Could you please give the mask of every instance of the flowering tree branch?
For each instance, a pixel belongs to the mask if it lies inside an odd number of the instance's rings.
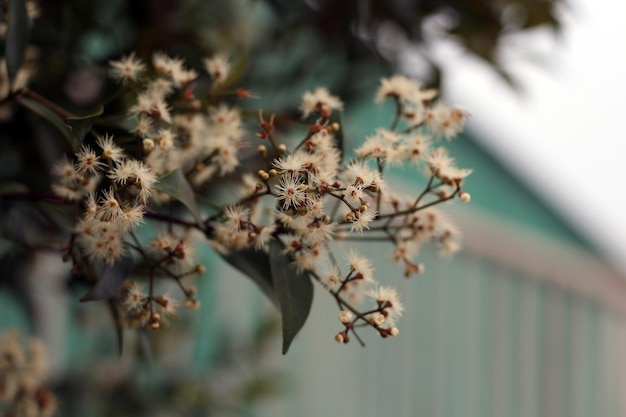
[[[364,345],[358,330],[368,326],[384,338],[400,334],[397,325],[404,309],[396,289],[379,283],[369,260],[352,249],[342,262],[334,257],[334,241],[389,242],[393,260],[405,266],[405,276],[423,272],[424,266],[415,260],[419,246],[431,242],[452,253],[459,245],[458,231],[435,206],[458,197],[463,203],[471,199],[461,186],[471,170],[458,168],[439,141],[456,136],[462,130],[467,111],[435,101],[437,91],[426,89],[417,82],[401,75],[383,79],[376,93],[375,102],[393,101],[396,110],[389,129],[379,128],[356,149],[353,159],[344,160],[341,125],[337,116],[345,104],[323,87],[303,94],[300,110],[309,127],[293,147],[283,140],[273,115],[267,118],[259,110],[256,135],[249,139],[246,122],[237,108],[226,105],[221,94],[214,94],[214,87],[228,79],[230,64],[222,54],[204,60],[203,72],[187,67],[181,59],[156,52],[148,64],[132,54],[111,63],[110,75],[120,83],[120,94],[128,94],[134,98],[125,115],[126,129],[115,137],[92,128],[108,118],[100,111],[80,119],[24,86],[10,97],[53,123],[68,140],[74,150],[54,166],[50,192],[21,191],[0,194],[0,205],[10,205],[15,200],[44,201],[71,207],[72,228],[59,240],[64,259],[73,263],[72,274],[88,271],[97,277],[96,285],[83,300],[110,299],[122,307],[120,321],[127,327],[159,329],[173,317],[179,303],[164,283],[169,282],[183,295],[185,308],[199,308],[193,287],[184,281],[206,269],[195,261],[195,246],[207,243],[225,259],[253,279],[279,307],[283,323],[284,353],[307,319],[312,300],[311,276],[335,299],[342,328],[334,339],[347,344],[352,336]],[[383,175],[389,166],[412,164],[425,171],[427,185],[415,196],[402,197],[394,191]],[[209,198],[204,192],[223,177],[241,172],[237,197],[231,201]],[[147,219],[166,226],[147,241],[139,238],[136,232]],[[256,144],[258,165],[242,166],[239,150],[248,143]],[[197,91],[197,79],[207,78],[211,86],[207,92]],[[236,89],[238,98],[250,98],[252,93]],[[137,279],[144,272],[148,289]]]

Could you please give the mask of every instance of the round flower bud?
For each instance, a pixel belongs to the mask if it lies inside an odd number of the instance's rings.
[[[351,312],[347,311],[341,311],[338,316],[338,317],[340,321],[341,322],[345,324],[349,323],[352,320],[353,316]]]
[[[196,310],[199,309],[200,305],[200,301],[199,301],[195,299],[187,299],[184,304],[185,308],[192,310]]]
[[[459,195],[460,201],[463,203],[467,203],[471,201],[471,196],[470,194],[465,192],[461,192]]]
[[[267,181],[269,179],[269,175],[266,171],[262,170],[259,170],[257,174],[263,181]]]
[[[375,313],[372,318],[374,323],[379,326],[381,326],[385,321],[385,317],[383,314],[379,313]]]
[[[143,150],[146,152],[150,152],[155,147],[155,143],[153,139],[147,138],[143,140]]]
[[[395,327],[392,327],[389,332],[390,335],[393,336],[397,336],[399,333],[399,329]]]
[[[335,334],[335,341],[339,343],[343,343],[344,341],[344,336],[343,332],[342,332]]]
[[[278,154],[281,155],[285,153],[287,149],[286,145],[282,144],[279,144],[277,148]]]
[[[202,274],[206,272],[206,268],[202,265],[198,264],[197,266],[196,264],[195,271],[198,273]]]

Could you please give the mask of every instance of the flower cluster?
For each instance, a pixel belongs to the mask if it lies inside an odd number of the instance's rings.
[[[177,168],[188,174],[194,184],[202,184],[217,175],[222,176],[235,170],[239,163],[237,152],[241,146],[244,133],[240,111],[222,103],[202,109],[202,103],[194,95],[194,83],[200,75],[197,71],[187,68],[182,59],[170,57],[160,51],[152,55],[152,67],[148,74],[148,65],[132,54],[118,61],[111,62],[111,76],[124,84],[133,83],[138,90],[134,105],[129,109],[137,139],[143,151],[146,163],[158,174],[163,174]],[[213,85],[219,85],[228,77],[230,66],[225,56],[220,54],[212,58],[204,58],[206,73],[213,79]]]
[[[102,261],[112,264],[126,253],[123,241],[125,234],[135,229],[142,224],[146,205],[153,191],[157,176],[144,162],[126,157],[122,149],[115,144],[111,136],[97,138],[98,153],[86,144],[75,155],[75,161],[64,160],[55,166],[54,172],[58,181],[52,185],[53,191],[59,196],[69,201],[78,201],[83,203],[84,209],[81,217],[76,224],[74,232],[78,242],[84,254],[91,262]],[[107,186],[98,188],[102,183],[106,179]]]
[[[56,410],[56,399],[50,391],[42,386],[48,370],[45,350],[41,340],[32,338],[28,343],[26,350],[21,342],[19,333],[15,331],[9,331],[0,335],[0,404],[5,403],[9,404],[2,416],[9,417],[48,417],[53,415]]]
[[[430,241],[440,246],[444,253],[453,253],[459,246],[459,232],[434,206],[457,197],[467,203],[471,196],[462,189],[462,183],[472,170],[458,168],[444,147],[437,145],[440,138],[450,139],[462,130],[467,111],[435,101],[437,92],[401,75],[382,80],[374,101],[393,100],[397,114],[388,128],[379,128],[356,148],[351,160],[342,155],[339,140],[343,127],[331,117],[345,107],[342,101],[323,87],[304,93],[299,109],[308,127],[299,141],[283,141],[277,134],[276,118],[259,112],[258,131],[247,140],[257,144],[258,162],[241,164],[239,151],[247,137],[241,110],[224,103],[216,87],[228,80],[230,65],[225,55],[203,59],[204,71],[188,68],[182,59],[155,52],[149,64],[133,54],[111,63],[111,74],[131,100],[128,112],[128,135],[116,138],[93,131],[77,153],[54,167],[57,180],[52,189],[63,200],[81,207],[65,257],[72,259],[76,270],[86,264],[104,263],[113,269],[135,254],[148,272],[149,286],[130,280],[116,293],[127,326],[157,328],[176,312],[179,303],[166,292],[160,294],[154,281],[159,275],[172,279],[185,295],[184,307],[194,309],[199,306],[193,288],[183,285],[182,278],[205,270],[194,261],[193,231],[224,257],[251,250],[271,255],[274,247],[280,248],[280,256],[293,266],[298,279],[314,278],[336,299],[343,328],[335,338],[345,344],[363,326],[373,327],[382,337],[396,336],[403,305],[394,289],[377,281],[370,261],[352,249],[347,253],[345,265],[335,259],[336,242],[360,240],[391,243],[391,259],[403,266],[406,277],[423,272],[424,266],[416,259],[419,248]],[[426,185],[418,195],[405,196],[394,190],[384,177],[386,168],[406,164],[423,169]],[[238,170],[241,177],[238,200],[214,202],[204,191],[217,179]],[[166,230],[144,244],[134,232],[147,218],[168,225]],[[184,203],[192,211],[193,220],[175,213],[172,197]],[[158,184],[178,170],[178,182],[168,187]],[[198,94],[198,85],[209,84],[208,94]],[[249,98],[253,94],[236,90],[234,97]]]
[[[268,158],[268,149],[263,143],[258,147],[259,153],[266,163],[266,169],[258,170],[256,180],[249,174],[244,174],[242,192],[239,201],[227,207],[218,218],[221,222],[215,224],[212,245],[224,254],[252,247],[260,251],[272,238],[280,241],[283,248],[282,254],[290,258],[299,272],[307,272],[316,276],[335,298],[342,309],[340,319],[347,328],[336,336],[339,341],[346,342],[360,320],[372,326],[384,337],[397,335],[395,324],[403,309],[395,290],[379,285],[374,278],[372,268],[367,259],[351,251],[346,273],[340,274],[340,267],[332,255],[332,243],[344,240],[388,240],[393,246],[391,258],[404,266],[406,276],[423,272],[424,266],[415,260],[419,247],[426,242],[436,242],[446,254],[456,251],[459,246],[458,230],[433,206],[458,196],[465,203],[471,197],[460,188],[463,180],[471,173],[471,169],[459,169],[444,147],[435,146],[437,138],[453,136],[461,130],[466,112],[456,108],[451,109],[439,102],[433,103],[436,91],[422,89],[417,82],[401,76],[383,79],[376,95],[377,99],[392,97],[396,100],[397,116],[390,129],[380,128],[354,151],[357,157],[343,164],[335,135],[342,127],[329,119],[332,112],[343,108],[342,102],[323,87],[304,94],[300,108],[304,118],[314,115],[318,118],[311,124],[305,137],[292,148],[277,143],[273,116],[268,122],[261,114],[257,137],[270,142],[275,156]],[[403,197],[394,192],[383,176],[385,165],[416,164],[424,168],[428,184],[419,196]],[[367,297],[375,302],[376,308],[359,312],[352,303]],[[402,122],[404,130],[397,129]]]

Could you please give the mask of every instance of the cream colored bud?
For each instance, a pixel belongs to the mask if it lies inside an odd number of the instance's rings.
[[[145,152],[149,152],[154,149],[155,145],[155,143],[153,139],[147,138],[143,140],[143,149]]]
[[[199,309],[200,305],[200,303],[198,300],[194,299],[187,299],[184,304],[185,308],[192,310],[196,310]]]
[[[339,343],[343,343],[344,341],[344,336],[343,332],[342,332],[335,334],[335,341]]]
[[[157,321],[153,322],[152,322],[150,326],[152,330],[158,330],[160,327],[160,323]]]
[[[467,203],[471,201],[471,196],[470,194],[465,192],[462,192],[459,194],[459,198],[462,203]]]
[[[341,311],[338,316],[339,320],[343,323],[346,324],[352,321],[353,316],[351,312],[347,311]]]
[[[278,154],[280,155],[284,154],[287,150],[287,149],[286,145],[282,144],[279,144],[277,148]]]
[[[259,145],[257,149],[259,153],[262,157],[267,157],[267,150],[266,146],[262,145]]]
[[[390,335],[393,336],[397,336],[399,333],[399,329],[395,327],[392,327],[389,332]]]
[[[264,181],[267,181],[269,178],[269,174],[267,172],[263,170],[259,170],[258,172],[258,176]]]
[[[385,319],[386,319],[384,315],[380,313],[375,313],[372,318],[373,321],[376,325],[381,326],[383,323],[384,325]]]
[[[341,128],[339,123],[335,122],[331,124],[331,126],[334,131],[336,132],[340,130],[340,128]]]
[[[420,274],[424,272],[425,268],[423,264],[422,263],[416,264],[411,263],[407,263],[406,266],[405,270],[405,274],[404,274],[406,278],[410,278],[413,274]]]
[[[206,272],[206,268],[203,265],[197,264],[195,268],[195,271],[198,273],[202,274]]]
[[[270,169],[268,172],[270,176],[276,176],[278,173],[276,169]]]

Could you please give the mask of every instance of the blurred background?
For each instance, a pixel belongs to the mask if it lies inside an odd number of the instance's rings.
[[[332,338],[338,330],[334,302],[318,288],[311,316],[286,357],[280,354],[280,318],[255,285],[206,249],[201,254],[208,271],[197,282],[202,310],[181,316],[176,325],[156,334],[125,332],[123,357],[117,357],[115,331],[104,303],[78,303],[88,286],[71,278],[58,253],[29,249],[26,240],[0,239],[0,332],[11,328],[42,337],[50,353],[50,387],[58,397],[62,416],[379,416],[626,416],[626,227],[621,162],[626,101],[624,30],[619,20],[626,10],[618,1],[454,0],[329,1],[247,0],[42,1],[30,37],[36,69],[30,88],[77,114],[86,114],[115,87],[106,77],[107,62],[135,49],[145,59],[158,49],[185,58],[191,67],[200,68],[200,58],[224,51],[230,54],[238,75],[232,82],[261,95],[258,101],[231,100],[253,116],[259,107],[278,114],[279,130],[300,127],[297,109],[302,92],[323,84],[345,101],[344,132],[351,148],[380,126],[389,126],[394,109],[371,102],[380,77],[402,72],[440,89],[447,104],[462,104],[473,112],[466,133],[448,145],[459,166],[475,168],[465,185],[472,198],[470,205],[444,207],[464,233],[463,250],[448,260],[427,249],[421,254],[427,272],[408,281],[387,260],[387,248],[368,248],[378,275],[397,287],[407,308],[399,337],[386,340],[366,336],[367,347],[337,345]],[[48,168],[60,153],[41,146],[52,133],[46,123],[22,109],[4,107],[0,137],[0,179],[3,185],[19,182],[35,189],[46,188]],[[407,169],[390,174],[406,189],[414,189],[422,176]],[[4,233],[15,218],[15,210],[1,212]]]

